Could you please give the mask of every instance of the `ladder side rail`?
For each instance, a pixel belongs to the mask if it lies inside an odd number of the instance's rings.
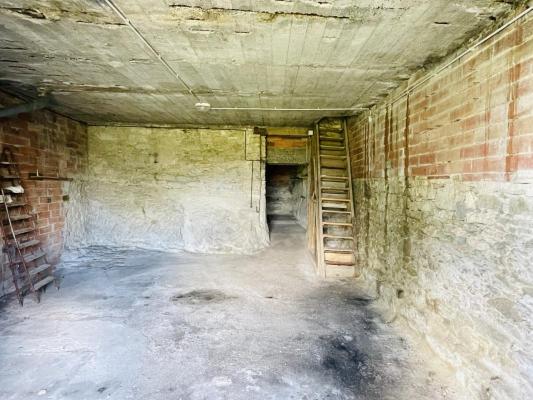
[[[26,191],[24,190],[19,196],[21,200],[24,205],[22,208],[24,211],[24,213],[31,216],[30,220],[30,227],[32,230],[27,236],[29,240],[37,240],[37,215],[31,210],[26,197]],[[28,280],[30,284],[31,289],[35,296],[38,303],[40,300],[40,296],[39,292],[35,290],[34,282],[29,269],[26,264],[25,264],[26,272]],[[31,253],[35,254],[36,251],[40,252],[42,255],[40,259],[44,260],[45,265],[50,263],[48,263],[47,253],[43,251],[40,240],[37,245],[32,245]],[[9,151],[12,163],[12,165],[16,172],[16,174],[20,179],[21,175],[19,165],[19,164],[13,162],[12,157],[13,157],[11,151]],[[21,256],[24,263],[25,263],[24,258],[23,254]],[[50,269],[50,274],[53,275]],[[33,260],[34,262],[37,260]],[[49,274],[45,274],[48,276]]]
[[[317,208],[317,195],[316,195],[318,186],[317,181],[317,172],[316,157],[315,153],[316,149],[315,143],[315,139],[312,135],[308,143],[309,150],[308,155],[308,194],[309,192],[308,201],[308,230],[307,235],[308,243],[308,247],[312,252],[313,258],[315,262],[315,267],[317,267],[317,252],[316,239],[317,217],[318,213]]]
[[[358,244],[356,239],[355,220],[355,206],[354,201],[353,186],[351,164],[349,141],[346,118],[343,119],[343,125],[345,138],[346,156],[346,162],[348,173],[348,186],[350,202],[351,229],[353,239],[352,246],[354,265],[354,270],[358,262],[357,261],[356,251]]]
[[[317,233],[318,245],[317,249],[318,255],[318,269],[321,276],[325,278],[326,276],[325,254],[324,251],[324,235],[322,221],[323,223],[322,196],[322,170],[320,158],[320,127],[319,122],[315,124],[316,138],[317,159],[318,173],[318,189],[317,193],[318,201],[318,222]]]
[[[19,194],[20,201],[24,204],[22,207],[24,213],[31,216],[30,220],[31,226],[34,230],[29,234],[30,240],[36,239],[37,225],[36,214],[31,210],[26,197],[26,190]],[[11,150],[9,150],[10,157],[12,164],[11,164],[15,170],[17,176],[21,177],[20,169],[18,164],[13,162]],[[43,252],[42,248],[39,244],[38,249]]]
[[[354,208],[353,191],[353,187],[351,165],[351,161],[349,145],[349,140],[347,130],[346,117],[343,120],[343,125],[345,141],[346,159],[347,172],[348,180],[348,186],[350,202],[351,206],[350,208],[352,223],[352,227],[354,224],[355,215]]]
[[[12,278],[15,288],[16,295],[18,300],[21,305],[23,304],[23,298],[21,290],[18,284],[18,276],[16,268],[16,264],[14,262],[12,253],[9,249],[8,242],[8,235],[5,228],[3,221],[1,226],[3,241],[4,241],[3,248],[3,253],[7,254],[9,265],[10,271],[11,269]],[[9,211],[7,203],[6,204],[5,199],[3,187],[1,191],[2,195],[3,203],[6,215],[7,216]]]
[[[23,304],[25,280],[27,280],[27,284],[31,293],[35,295],[37,302],[41,300],[38,292],[35,288],[30,269],[25,258],[27,249],[32,255],[35,254],[35,248],[36,244],[22,248],[21,244],[15,232],[9,206],[5,201],[5,191],[1,187],[1,192],[4,199],[4,207],[7,221],[9,224],[9,233],[4,230],[5,226],[2,220],[2,233],[6,242],[11,239],[7,239],[11,234],[14,246],[10,246],[18,256],[11,251],[8,256],[15,286],[18,290],[17,295],[19,299],[19,304]],[[27,202],[25,190],[20,193],[15,193],[18,202],[22,204],[21,208],[23,214],[30,215],[29,220],[25,218],[22,224],[26,228],[30,228],[30,230],[23,233],[29,242],[36,239],[36,228],[37,230],[36,216],[29,209]],[[4,147],[2,152],[1,159],[7,167],[8,172],[8,176],[13,177],[12,181],[13,185],[19,184],[22,188],[22,180],[18,163],[14,162],[12,150],[8,147]],[[19,277],[18,270],[21,265],[23,269],[23,287],[18,289],[18,281]],[[46,253],[42,250],[41,246],[36,246],[43,256],[46,264],[48,264]],[[30,226],[26,226],[26,222],[30,222]],[[33,258],[32,262],[37,260]]]
[[[23,266],[24,272],[28,280],[31,292],[34,293],[35,291],[27,265],[24,259],[24,254],[22,253],[18,239],[16,236],[9,212],[9,208],[4,201],[4,205],[6,209],[6,215],[9,225],[10,230],[18,255],[20,258],[20,264]],[[5,200],[5,193],[2,187],[1,192],[4,200]],[[4,238],[7,239],[7,237]],[[3,220],[2,223],[3,225]]]

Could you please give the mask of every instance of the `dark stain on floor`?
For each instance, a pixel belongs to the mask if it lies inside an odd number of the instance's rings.
[[[171,301],[175,303],[199,304],[212,303],[218,303],[222,302],[236,298],[235,296],[228,295],[220,290],[212,289],[200,289],[178,294],[172,296]]]
[[[343,299],[346,304],[356,305],[357,306],[366,306],[370,304],[373,300],[373,299],[366,297],[357,296],[353,295],[348,295],[343,298]]]
[[[338,327],[342,326],[341,331],[337,328],[318,337],[312,346],[318,352],[318,357],[311,364],[315,372],[325,378],[332,386],[340,390],[338,396],[343,399],[380,400],[391,394],[395,384],[399,384],[397,377],[389,376],[388,372],[389,364],[386,348],[381,348],[380,342],[373,339],[383,331],[380,325],[380,320],[374,305],[374,299],[349,287],[332,288],[328,287],[325,292],[323,287],[316,291],[313,297],[324,300],[318,303],[327,304],[332,321],[338,320]]]
[[[375,382],[376,373],[370,359],[369,355],[359,348],[355,340],[349,341],[342,337],[330,336],[322,336],[321,340],[324,353],[321,362],[321,366],[343,386],[357,393],[364,392]]]

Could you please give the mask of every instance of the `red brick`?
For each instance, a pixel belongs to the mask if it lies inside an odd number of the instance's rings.
[[[409,163],[412,175],[443,178],[451,174],[461,176],[466,180],[506,180],[508,173],[523,169],[531,169],[533,153],[533,34],[526,29],[532,22],[524,22],[522,27],[518,24],[489,41],[466,59],[443,71],[410,96],[409,111]],[[354,176],[365,176],[367,170],[372,170],[372,176],[384,176],[383,137],[385,126],[386,106],[382,105],[373,110],[374,120],[370,127],[366,116],[350,119],[350,134],[360,140],[351,143],[353,153],[359,155],[369,148],[373,158],[358,156],[358,162],[352,164]],[[394,116],[388,154],[391,168],[387,172],[389,176],[395,176],[403,167],[403,145],[406,101],[402,98],[402,104],[396,104],[392,106]],[[367,145],[362,141],[363,137],[369,137]]]
[[[435,161],[435,154],[424,154],[419,157],[419,164],[422,165],[433,164]]]
[[[70,175],[82,172],[86,165],[87,139],[86,126],[47,111],[38,111],[30,114],[22,114],[15,118],[5,118],[0,120],[0,142],[12,148],[16,160],[19,164],[22,177],[26,178],[30,172],[38,170],[43,173]],[[26,190],[26,198],[32,210],[37,211],[38,236],[42,242],[45,249],[53,249],[57,253],[53,256],[57,258],[63,245],[62,232],[64,224],[64,218],[61,211],[62,203],[62,196],[61,183],[52,181],[34,181],[23,179],[23,185]],[[11,98],[4,94],[0,93],[0,104],[10,104]],[[48,203],[49,198],[56,203]],[[53,231],[57,233],[50,234]]]
[[[517,164],[517,169],[522,170],[528,170],[533,169],[533,157],[532,153],[527,155],[522,155],[516,156]]]
[[[50,213],[47,211],[43,211],[45,212],[38,212],[37,217],[40,220],[48,220],[50,216]]]

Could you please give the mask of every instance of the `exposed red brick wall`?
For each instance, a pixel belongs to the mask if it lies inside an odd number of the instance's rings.
[[[0,147],[8,146],[12,148],[16,160],[19,164],[22,178],[27,178],[30,172],[38,170],[41,175],[50,174],[71,177],[81,174],[87,166],[87,130],[86,125],[48,111],[44,110],[31,113],[21,114],[13,118],[0,118]],[[49,180],[39,181],[23,179],[23,185],[26,191],[27,198],[33,209],[37,213],[38,235],[43,244],[43,248],[48,254],[48,261],[57,261],[63,247],[63,230],[65,222],[63,192],[63,182]],[[16,100],[0,92],[0,105],[4,107],[15,104]]]
[[[266,140],[267,152],[267,162],[274,164],[276,163],[281,164],[303,164],[307,162],[307,149],[308,137],[304,135],[292,136],[294,135],[285,135],[283,136],[267,136]]]
[[[533,18],[517,23],[476,50],[437,75],[410,95],[409,100],[405,97],[391,104],[386,102],[364,115],[349,120],[350,144],[353,178],[378,177],[388,177],[406,174],[431,178],[445,178],[456,177],[463,180],[513,180],[520,172],[533,171]]]
[[[361,278],[369,288],[374,288],[376,297],[399,326],[406,327],[434,351],[435,361],[441,359],[452,368],[461,398],[481,398],[487,395],[500,399],[532,398],[532,389],[527,380],[531,363],[523,358],[519,349],[528,348],[527,340],[531,311],[523,286],[531,269],[533,168],[533,16],[514,24],[459,61],[438,73],[407,96],[395,101],[401,93],[402,88],[368,113],[348,119],[354,194],[356,255]],[[509,304],[509,308],[500,308],[501,303]]]
[[[297,148],[301,148],[305,149],[307,145],[307,138],[291,138],[290,136],[286,137],[276,136],[278,137],[267,137],[267,146],[271,146],[272,148],[287,149]]]

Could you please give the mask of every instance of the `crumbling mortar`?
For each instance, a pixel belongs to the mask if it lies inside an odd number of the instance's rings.
[[[185,9],[198,10],[204,12],[213,12],[242,13],[264,16],[266,22],[270,21],[279,16],[291,17],[293,16],[303,18],[316,18],[336,20],[341,20],[364,21],[378,17],[384,12],[397,11],[405,11],[410,8],[401,6],[397,7],[377,6],[379,7],[365,7],[351,6],[344,9],[341,8],[337,10],[329,9],[330,15],[317,12],[304,12],[276,10],[272,11],[262,10],[253,10],[246,8],[218,7],[205,7],[197,5],[181,4],[169,4],[170,9]],[[188,20],[202,20],[201,18],[193,17]],[[320,8],[324,4],[331,4],[327,3],[317,2]],[[399,19],[399,16],[393,16],[392,19]]]
[[[66,17],[73,20],[77,23],[92,24],[104,25],[125,26],[125,24],[119,21],[109,21],[107,15],[105,14],[80,10],[71,10],[59,8],[45,8],[39,9],[33,8],[11,7],[0,7],[1,10],[21,15],[22,17],[37,20],[48,21],[53,22]],[[82,17],[77,19],[76,17]]]
[[[319,18],[337,20],[345,20],[354,19],[349,16],[326,15],[310,12],[308,13],[292,11],[259,11],[236,8],[212,7],[206,8],[206,7],[186,5],[170,5],[170,9],[190,9],[208,13],[211,12],[215,12],[256,15],[262,17],[265,22],[269,22],[280,16],[293,17]],[[204,19],[194,18],[194,20],[202,20]]]

